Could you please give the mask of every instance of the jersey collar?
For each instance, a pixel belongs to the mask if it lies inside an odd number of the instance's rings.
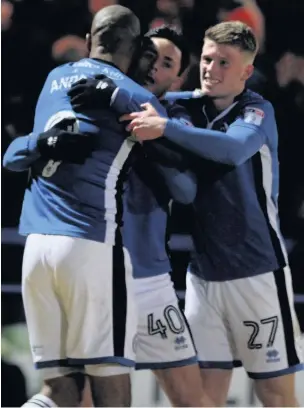
[[[114,67],[120,71],[121,72],[122,72],[120,68],[115,64],[111,62],[104,60],[100,58],[88,58],[94,60],[98,62],[113,66]]]
[[[234,98],[234,102],[224,110],[222,111],[218,114],[211,120],[209,118],[207,112],[209,110],[211,114],[211,115],[216,114],[216,111],[213,105],[213,104],[206,102],[204,106],[203,104],[202,111],[207,121],[207,128],[210,129],[213,127],[214,123],[226,116],[242,98],[243,96],[247,91],[246,87],[241,93]]]

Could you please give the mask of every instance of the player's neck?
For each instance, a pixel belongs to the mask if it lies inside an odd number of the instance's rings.
[[[212,101],[215,108],[218,112],[222,112],[223,111],[233,104],[234,102],[238,97],[240,95],[243,93],[243,90],[239,90],[241,91],[236,94],[230,95],[226,97],[218,98],[214,98]]]
[[[112,55],[110,54],[101,53],[97,51],[92,51],[90,54],[90,58],[94,58],[99,59],[105,62],[107,62],[114,65],[124,73],[126,73],[129,67],[130,62],[129,58],[127,58],[119,54]]]
[[[218,112],[224,111],[226,109],[233,103],[235,96],[231,96],[231,97],[213,99],[213,104],[215,108]]]

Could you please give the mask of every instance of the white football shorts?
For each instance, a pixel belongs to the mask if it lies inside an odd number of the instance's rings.
[[[175,292],[171,278],[169,273],[157,276],[145,278],[135,279],[135,291],[139,314],[136,345],[136,369],[160,369],[185,366],[197,363],[196,352],[193,343],[191,334],[186,320],[178,304],[178,299]]]
[[[187,274],[186,304],[185,313],[191,329],[198,354],[199,363],[202,368],[213,368],[230,369],[237,366],[243,365],[249,376],[255,379],[269,378],[291,373],[303,369],[300,341],[301,334],[293,304],[293,296],[291,276],[289,266],[279,270],[251,277],[222,282],[206,281],[190,273]]]
[[[33,234],[28,236],[24,252],[22,276],[22,293],[33,358],[36,368],[48,368],[52,376],[63,375],[72,371],[70,367],[87,366],[102,364],[116,364],[133,367],[135,358],[134,347],[137,328],[137,308],[134,295],[134,283],[130,258],[127,250],[121,247],[74,237]]]

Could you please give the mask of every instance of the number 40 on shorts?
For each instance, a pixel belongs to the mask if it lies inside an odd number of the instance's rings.
[[[161,338],[166,339],[167,337],[167,330],[169,329],[172,333],[177,334],[182,334],[185,330],[185,323],[182,315],[180,310],[173,305],[169,305],[164,309],[163,314],[163,319],[155,319],[154,313],[149,314],[147,318],[148,318],[148,334],[153,335],[160,334]]]

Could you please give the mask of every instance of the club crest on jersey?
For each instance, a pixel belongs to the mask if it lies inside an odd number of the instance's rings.
[[[261,125],[265,115],[264,111],[258,108],[252,107],[246,107],[244,111],[244,122],[253,124],[258,126]]]

